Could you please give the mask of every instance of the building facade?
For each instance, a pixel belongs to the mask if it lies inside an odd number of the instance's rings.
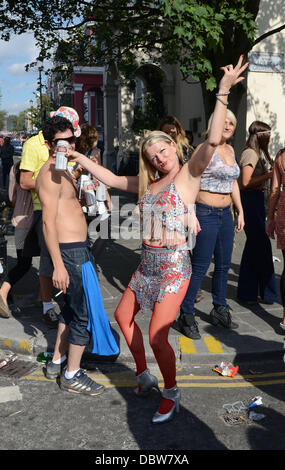
[[[194,138],[194,145],[198,144],[204,139],[201,135],[207,126],[205,119],[201,87],[199,83],[194,81],[187,83],[183,81],[178,66],[163,64],[142,56],[134,79],[131,83],[119,76],[116,70],[103,67],[76,67],[68,90],[60,83],[56,85],[58,103],[73,106],[79,114],[81,123],[87,122],[97,128],[104,148],[103,164],[110,168],[114,162],[118,165],[122,158],[137,154],[139,141],[144,130],[152,130],[156,128],[160,116],[165,115],[175,115],[185,130],[192,130]],[[259,120],[266,122],[272,127],[272,137],[269,149],[273,158],[278,149],[284,146],[284,119],[283,114],[285,94],[284,58],[285,44],[285,29],[261,41],[254,47],[249,56],[251,62],[247,75],[247,90],[241,103],[237,117],[238,123],[233,142],[238,160],[247,137],[247,129],[252,121]],[[282,25],[285,15],[285,3],[281,0],[261,0],[259,14],[257,19],[258,37]]]

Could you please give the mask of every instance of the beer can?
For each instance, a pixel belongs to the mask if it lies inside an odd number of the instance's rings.
[[[83,185],[84,192],[85,194],[85,198],[87,206],[90,206],[96,203],[96,196],[93,188],[94,186],[90,178],[89,180],[84,180]]]
[[[56,150],[56,156],[55,169],[60,170],[65,170],[67,169],[67,165],[68,159],[66,156],[69,147],[69,143],[67,141],[63,140],[59,140],[57,143]]]
[[[97,201],[106,201],[106,187],[103,183],[99,181],[98,183],[99,183],[96,189],[96,197]]]

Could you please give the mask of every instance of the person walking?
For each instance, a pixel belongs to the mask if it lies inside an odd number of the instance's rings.
[[[140,210],[143,224],[143,240],[141,261],[130,281],[115,312],[115,317],[123,333],[135,361],[138,387],[136,393],[140,396],[146,396],[154,387],[158,388],[157,378],[150,373],[147,366],[142,333],[134,318],[140,309],[143,313],[152,310],[149,327],[149,341],[163,377],[164,385],[160,407],[151,420],[153,424],[164,423],[173,418],[175,411],[178,411],[181,394],[176,382],[176,373],[175,354],[168,341],[169,330],[188,288],[191,272],[190,259],[186,242],[187,229],[197,234],[197,220],[195,215],[194,206],[200,185],[200,176],[209,163],[216,148],[220,145],[226,116],[227,98],[231,87],[244,79],[240,76],[249,64],[242,65],[243,57],[241,56],[236,66],[230,65],[222,67],[224,74],[220,82],[213,117],[207,139],[186,164],[183,164],[175,142],[170,136],[160,131],[152,131],[143,138],[140,147],[139,176],[118,176],[103,167],[96,165],[83,155],[70,149],[68,155],[105,184],[117,189],[138,193]],[[159,178],[155,179],[158,172]]]
[[[270,240],[266,232],[266,215],[265,192],[266,183],[271,182],[272,176],[272,161],[269,155],[268,148],[270,140],[271,130],[269,125],[260,121],[254,121],[249,127],[249,136],[240,159],[241,175],[240,179],[241,191],[241,197],[245,218],[245,225],[246,241],[242,255],[239,274],[237,294],[238,300],[244,303],[255,303],[259,301],[259,297],[265,303],[270,303],[277,302],[279,298],[273,262],[272,249]],[[263,159],[263,155],[269,164],[269,169],[267,169]]]
[[[15,242],[17,257],[17,263],[8,273],[7,277],[2,284],[0,290],[0,316],[7,318],[11,316],[11,313],[8,304],[8,295],[11,289],[30,269],[32,262],[32,257],[23,257],[23,252],[24,242],[33,220],[33,203],[30,191],[21,189],[19,182],[20,178],[20,173],[19,169],[20,161],[11,168],[9,183],[9,198],[14,208],[11,221],[13,226],[15,227]]]
[[[201,176],[200,190],[196,202],[196,214],[200,224],[201,230],[198,234],[192,256],[192,277],[185,297],[182,303],[179,318],[174,322],[173,327],[187,337],[194,339],[200,339],[201,337],[195,316],[194,307],[195,300],[198,290],[214,256],[214,272],[212,282],[212,288],[213,308],[210,313],[210,320],[212,324],[222,326],[228,329],[238,328],[237,324],[232,321],[229,307],[226,300],[228,273],[231,261],[234,236],[234,222],[231,207],[232,201],[238,213],[236,231],[240,232],[244,226],[244,219],[237,179],[240,173],[238,165],[235,160],[234,150],[227,142],[232,136],[237,124],[235,116],[231,111],[227,110],[220,142],[214,150],[211,161]],[[209,122],[211,128],[212,115]]]
[[[9,137],[5,137],[4,139],[4,143],[0,150],[0,155],[2,162],[2,172],[3,184],[3,188],[6,189],[8,188],[9,176],[11,168],[13,165],[14,148],[12,144],[11,143],[11,138]]]
[[[266,233],[270,238],[275,239],[275,232],[277,237],[277,248],[282,250],[283,260],[283,269],[280,281],[280,293],[283,310],[283,318],[280,323],[280,327],[285,330],[285,188],[285,148],[279,150],[274,161],[272,181],[271,189],[268,202]]]

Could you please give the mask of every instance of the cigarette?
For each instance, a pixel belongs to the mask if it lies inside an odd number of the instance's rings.
[[[62,290],[56,294],[55,297],[55,298],[62,294],[63,292],[63,290]]]

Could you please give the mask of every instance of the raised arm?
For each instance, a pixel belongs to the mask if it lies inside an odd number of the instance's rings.
[[[231,87],[244,80],[244,77],[240,76],[248,66],[249,63],[242,65],[243,60],[243,56],[240,56],[239,60],[236,66],[228,65],[220,68],[225,72],[219,84],[219,89],[217,94],[217,98],[209,131],[207,139],[201,146],[198,151],[194,153],[188,163],[189,172],[194,176],[200,176],[203,172],[209,163],[216,147],[220,144],[226,117],[226,110],[228,102],[228,97]]]
[[[87,157],[74,150],[69,149],[67,155],[70,160],[77,162],[90,173],[95,176],[98,180],[112,188],[114,188],[134,193],[138,193],[138,183],[139,179],[138,176],[118,176],[109,170],[96,163],[92,161]]]

